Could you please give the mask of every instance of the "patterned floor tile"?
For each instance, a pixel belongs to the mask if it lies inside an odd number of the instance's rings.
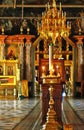
[[[84,123],[84,99],[74,99],[76,100],[72,99],[68,99],[68,101],[71,106],[79,117]]]
[[[29,114],[30,110],[31,112],[35,106],[39,101],[39,99],[25,99],[23,100],[13,100],[15,101],[11,100],[6,100],[8,101],[4,100],[0,100],[0,130],[12,130],[16,124],[17,125],[24,117],[25,119],[25,116]]]

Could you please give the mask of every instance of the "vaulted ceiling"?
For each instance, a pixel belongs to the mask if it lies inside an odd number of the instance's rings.
[[[18,4],[22,4],[22,2],[25,4],[46,4],[48,2],[52,2],[52,0],[4,0],[0,0],[0,4],[13,4],[14,2],[15,1],[17,5]],[[79,4],[83,5],[81,4],[84,4],[84,0],[56,0],[57,3],[61,2],[63,4],[73,4],[71,5],[76,4],[78,5]]]
[[[26,19],[26,20],[29,24],[28,23],[29,28],[31,25],[35,27],[36,27],[37,23],[38,20],[41,19],[42,12],[46,11],[45,10],[45,4],[48,2],[52,3],[52,0],[0,0],[0,29],[1,29],[3,25],[6,31],[7,30],[11,30],[11,29],[14,25],[15,24],[19,25],[19,27],[21,26],[24,19]],[[77,31],[78,28],[76,27],[77,22],[80,22],[82,18],[83,16],[84,18],[84,0],[56,0],[57,6],[58,7],[60,2],[62,3],[62,7],[63,11],[65,11],[67,15],[67,20],[71,22],[72,24],[72,29]],[[34,32],[33,30],[32,34]]]
[[[49,2],[50,3],[54,0],[0,0],[0,17],[13,17],[11,16],[16,17],[28,17],[41,15],[41,14],[45,9],[45,4]],[[79,15],[79,12],[84,11],[84,0],[56,0],[57,6],[58,6],[61,1],[63,9],[63,10],[67,12],[67,16],[70,17],[74,17]]]

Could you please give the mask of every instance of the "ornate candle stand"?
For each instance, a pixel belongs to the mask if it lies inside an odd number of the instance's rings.
[[[55,111],[57,116],[57,120],[61,126],[63,124],[62,121],[62,108],[61,104],[62,100],[62,90],[63,84],[65,80],[64,62],[63,60],[59,60],[55,59],[52,61],[52,66],[53,64],[52,70],[51,68],[49,72],[47,68],[47,67],[49,64],[49,60],[43,59],[42,61],[41,59],[40,70],[41,73],[40,74],[41,79],[40,80],[42,84],[42,123],[41,123],[42,125],[45,124],[46,120],[46,116],[48,111],[49,105],[50,96],[49,91],[50,86],[54,87],[53,88],[53,97],[52,97],[54,101],[54,111]],[[42,72],[44,72],[42,68],[45,67],[45,73],[43,76]]]
[[[58,123],[57,118],[56,111],[55,113],[54,106],[53,93],[53,89],[52,85],[50,85],[49,90],[50,96],[49,107],[47,115],[47,122],[44,124],[42,129],[40,130],[61,130],[62,128],[60,124]]]

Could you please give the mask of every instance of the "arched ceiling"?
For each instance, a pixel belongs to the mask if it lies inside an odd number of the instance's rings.
[[[30,17],[30,19],[32,19],[31,17],[39,17],[40,15],[40,18],[43,11],[44,13],[45,9],[45,4],[49,2],[50,3],[53,1],[51,0],[0,0],[0,17],[5,17],[3,18],[10,17],[11,19],[11,16],[13,20],[15,16],[16,17],[18,17],[15,19],[26,17],[26,18]],[[79,17],[80,12],[84,12],[84,0],[56,0],[57,6],[59,6],[60,1],[62,4],[63,11],[66,11],[67,15],[67,17],[71,17],[73,19],[72,17]]]
[[[19,28],[20,28],[24,19],[26,19],[28,23],[28,26],[32,28],[33,28],[33,26],[36,28],[38,20],[40,19],[40,21],[42,16],[42,12],[46,11],[45,10],[45,4],[48,2],[52,3],[52,0],[0,0],[0,29],[1,29],[3,25],[5,28],[5,30],[9,30],[10,31],[12,27],[14,32],[13,24],[14,26],[15,24],[19,25]],[[62,3],[62,7],[63,11],[65,11],[67,15],[67,20],[70,20],[68,21],[73,22],[72,24],[73,34],[75,29],[76,33],[78,33],[78,27],[75,26],[77,26],[76,21],[77,23],[76,19],[81,19],[80,15],[82,11],[83,13],[84,11],[84,0],[56,0],[57,4],[57,8],[58,7],[60,2]],[[35,29],[31,29],[33,30],[35,30],[31,32],[33,33],[31,34],[35,34],[33,32],[35,32],[36,34]],[[84,16],[84,13],[81,15]],[[17,31],[20,32],[19,30]],[[83,31],[84,33],[84,30]]]
[[[16,1],[16,4],[22,4],[22,1],[25,3],[23,4],[44,4],[48,2],[48,1],[51,2],[53,0],[4,0],[0,0],[0,4],[11,4],[15,1]],[[84,0],[56,0],[57,3],[61,2],[63,4],[73,4],[71,5],[76,4],[78,5],[79,4],[84,4]]]

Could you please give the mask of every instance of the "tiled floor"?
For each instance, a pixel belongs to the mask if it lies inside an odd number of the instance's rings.
[[[24,119],[25,116],[29,114],[39,101],[39,100],[38,98],[34,99],[36,98],[32,99],[34,98],[30,99],[18,100],[0,100],[0,130],[12,130],[16,124],[17,125],[22,119]]]
[[[84,130],[84,99],[79,99],[67,98],[69,99],[65,99],[63,102],[63,107],[62,111],[63,117],[63,124],[67,124],[65,125],[70,124],[73,128],[73,130]]]
[[[84,124],[84,99],[74,99],[76,100],[72,99],[68,99],[68,101],[71,106],[75,112],[79,117]]]
[[[41,127],[42,129],[41,122],[41,106],[42,104],[40,98],[29,98],[31,99],[25,98],[27,99],[19,100],[0,100],[0,130],[40,130]],[[84,130],[84,99],[74,99],[70,98],[65,100],[63,100],[63,107],[62,111],[63,117],[63,124],[70,124],[72,125],[74,129],[72,130]]]

